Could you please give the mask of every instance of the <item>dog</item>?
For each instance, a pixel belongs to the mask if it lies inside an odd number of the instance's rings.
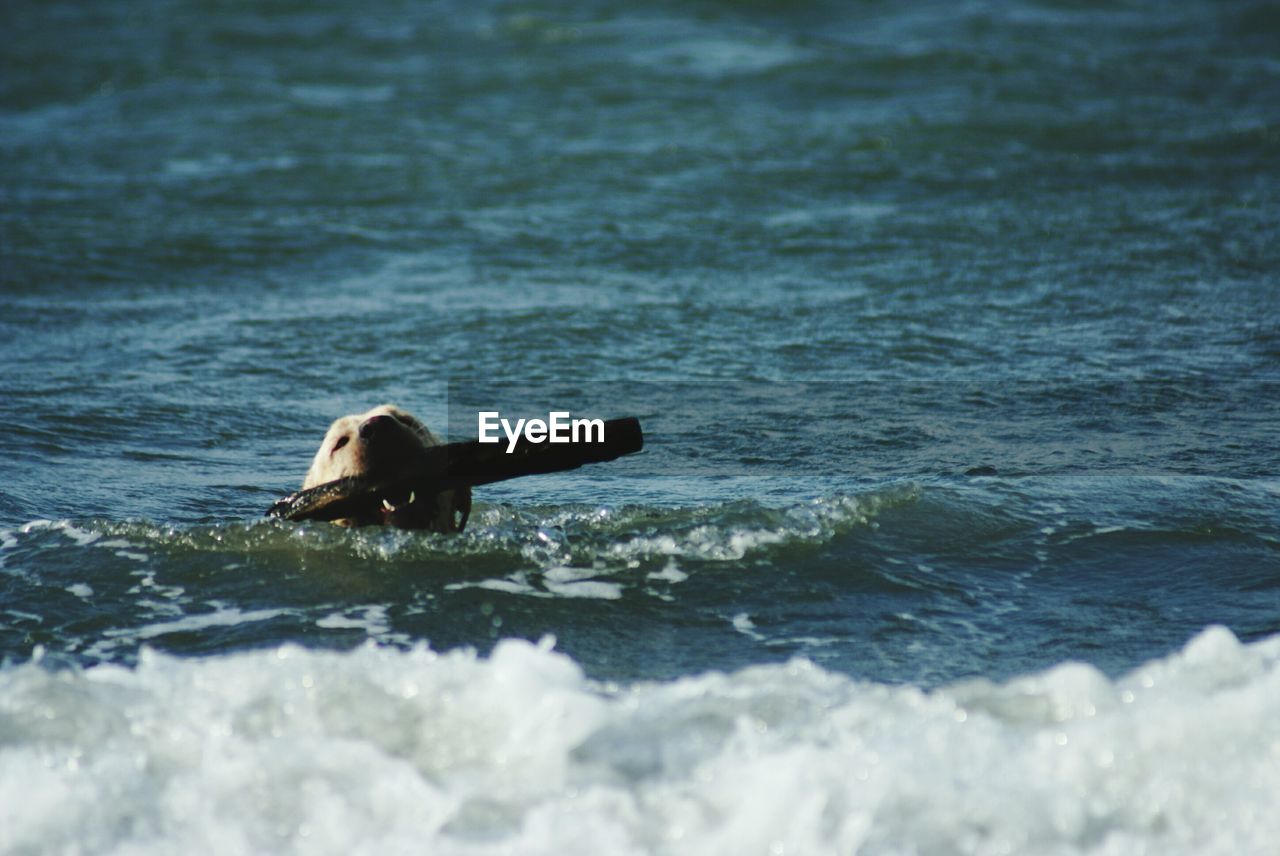
[[[420,460],[424,450],[441,444],[440,439],[415,417],[395,405],[385,403],[362,414],[344,416],[332,422],[302,484],[303,490],[350,476],[381,477],[392,476],[412,466]],[[463,531],[470,513],[472,497],[470,487],[443,491],[430,495],[410,494],[407,500],[394,505],[385,500],[378,511],[358,518],[345,518],[334,522],[345,526],[390,525],[405,529],[418,529],[444,533]]]

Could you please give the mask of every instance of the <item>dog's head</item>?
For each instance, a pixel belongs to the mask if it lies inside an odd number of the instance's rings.
[[[416,418],[399,408],[389,404],[377,407],[363,414],[343,416],[332,423],[302,485],[304,489],[338,479],[353,476],[377,476],[390,473],[413,463],[425,448],[439,444],[438,439]]]

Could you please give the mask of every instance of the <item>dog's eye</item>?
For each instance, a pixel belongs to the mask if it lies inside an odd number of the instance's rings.
[[[336,452],[344,447],[350,440],[350,435],[344,435],[336,441],[331,452]]]

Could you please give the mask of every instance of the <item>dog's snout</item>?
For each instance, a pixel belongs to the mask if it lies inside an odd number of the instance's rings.
[[[359,434],[362,440],[368,440],[373,438],[380,433],[384,432],[393,420],[391,416],[383,414],[369,418],[361,424],[359,430]]]

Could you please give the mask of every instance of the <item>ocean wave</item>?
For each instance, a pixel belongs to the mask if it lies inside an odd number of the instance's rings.
[[[465,534],[449,537],[377,527],[350,529],[324,524],[296,524],[266,519],[209,525],[161,524],[143,520],[37,520],[0,533],[0,566],[19,552],[67,547],[106,549],[118,556],[137,560],[194,553],[230,553],[269,559],[304,561],[319,558],[417,564],[433,560],[446,565],[480,557],[519,559],[521,566],[547,570],[568,564],[633,569],[642,564],[683,558],[710,561],[734,561],[789,545],[822,543],[856,527],[868,525],[882,510],[917,501],[919,489],[909,484],[856,495],[838,494],[775,505],[749,500],[682,507],[635,505],[614,507],[574,505],[522,507],[506,505],[478,505]]]
[[[302,637],[345,648],[367,639],[403,646],[427,639],[474,645],[477,637],[497,641],[504,617],[558,627],[595,620],[582,607],[553,620],[557,601],[627,601],[628,620],[643,620],[652,600],[675,605],[679,592],[692,587],[695,603],[753,567],[797,561],[840,538],[870,529],[883,510],[916,502],[914,488],[896,488],[859,495],[837,495],[773,505],[748,500],[677,508],[653,506],[478,506],[466,533],[451,537],[377,527],[358,529],[260,519],[214,524],[163,524],[142,520],[38,520],[0,532],[0,587],[7,595],[0,607],[0,660],[25,660],[36,645],[71,664],[133,663],[144,644],[183,654],[205,654],[280,643]]]
[[[341,654],[287,645],[268,650],[186,660],[146,650],[136,666],[53,671],[37,661],[0,671],[0,851],[151,852],[182,848],[198,852],[671,853],[1264,853],[1279,832],[1271,803],[1280,785],[1280,637],[1244,645],[1223,627],[1197,634],[1182,650],[1112,680],[1086,665],[1070,663],[1003,683],[978,680],[927,691],[852,680],[804,660],[618,686],[593,682],[551,642],[501,641],[486,659],[469,650],[392,649],[369,644]]]

